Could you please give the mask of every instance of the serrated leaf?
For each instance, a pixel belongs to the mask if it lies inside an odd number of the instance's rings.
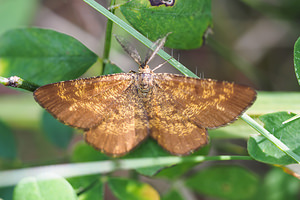
[[[296,76],[298,80],[299,85],[300,83],[300,37],[299,37],[296,42],[294,46],[294,64]]]
[[[61,123],[57,120],[51,115],[47,112],[44,110],[42,117],[42,125],[44,132],[49,140],[56,146],[62,148],[66,149],[68,146],[72,138],[73,134],[73,128],[70,127]]]
[[[157,6],[151,6],[149,0],[131,0],[120,7],[122,13],[134,28],[153,41],[165,36],[169,33],[171,33],[168,37],[165,46],[177,49],[192,49],[200,47],[202,44],[205,33],[208,27],[212,25],[211,8],[211,0],[195,0],[191,1],[181,0],[175,0],[174,6],[167,6],[163,5]]]
[[[14,136],[12,132],[8,126],[1,121],[0,122],[0,159],[15,159],[17,156],[17,149]]]
[[[300,156],[300,143],[298,142],[300,139],[300,135],[299,131],[300,127],[300,119],[297,119],[285,124],[281,123],[296,115],[292,113],[282,112],[273,113],[264,115],[259,118],[265,124],[265,128],[272,134],[279,139],[293,151]],[[256,136],[251,136],[248,142],[248,151],[251,157],[259,161],[271,164],[285,165],[295,163],[297,162],[283,152],[272,143],[264,137],[259,135],[254,135]]]
[[[158,193],[153,187],[148,184],[139,182],[136,181],[123,178],[110,178],[109,177],[108,182],[109,187],[113,193],[118,199],[123,200],[159,200],[160,198],[159,194]]]
[[[201,194],[207,195],[209,196],[221,198],[234,200],[235,199],[239,200],[244,199],[251,199],[256,193],[258,186],[259,181],[257,177],[249,171],[241,167],[237,166],[215,166],[207,169],[202,170],[195,174],[190,178],[186,182],[186,186],[190,188]]]
[[[64,80],[68,80],[77,78],[85,72],[96,60],[97,56],[78,41],[72,37],[52,30],[33,28],[25,28],[23,29],[15,29],[7,32],[0,36],[0,76],[7,77],[16,75],[28,81],[35,83],[39,85],[43,85]]]
[[[77,198],[75,193],[73,189],[69,183],[64,179],[56,175],[50,174],[52,175],[48,174],[47,175],[43,175],[38,177],[39,178],[32,177],[28,177],[23,179],[19,182],[15,188],[13,198],[15,200],[51,200],[55,199],[72,200],[76,200]]]

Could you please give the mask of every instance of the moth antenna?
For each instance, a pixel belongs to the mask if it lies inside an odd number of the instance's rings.
[[[128,54],[138,65],[142,65],[141,57],[140,56],[136,48],[134,47],[129,43],[122,37],[120,36],[114,35],[116,39],[118,42],[122,47]]]
[[[165,64],[170,60],[173,58],[171,58],[165,61],[161,64],[160,64],[157,66],[152,70],[153,72],[161,67]]]
[[[148,52],[145,58],[145,60],[143,64],[143,65],[147,65],[153,58],[157,53],[164,45],[167,37],[170,33],[167,34],[167,35],[162,38],[161,38],[154,42],[152,46],[151,45],[151,50],[149,51]],[[155,50],[152,50],[153,49]]]

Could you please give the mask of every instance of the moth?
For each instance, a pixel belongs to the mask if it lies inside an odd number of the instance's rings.
[[[256,98],[256,91],[250,87],[224,81],[186,77],[187,76],[165,73],[153,73],[148,64],[159,50],[163,47],[166,38],[158,40],[155,44],[156,48],[148,54],[143,62],[136,49],[132,47],[127,47],[121,40],[117,38],[119,42],[139,66],[138,72],[122,73],[58,82],[42,86],[34,91],[34,99],[53,116],[64,124],[84,130],[85,141],[92,146],[108,155],[117,156],[125,155],[150,136],[156,140],[160,146],[172,154],[177,155],[186,155],[207,144],[209,140],[207,130],[223,126],[233,122],[248,108],[252,105]]]

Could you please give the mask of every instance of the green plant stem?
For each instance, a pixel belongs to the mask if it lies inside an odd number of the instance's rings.
[[[99,12],[118,25],[134,37],[145,45],[150,48],[152,48],[152,42],[137,31],[132,27],[119,18],[99,4],[93,0],[84,0],[84,1]],[[161,49],[157,54],[165,60],[168,60],[168,62],[182,73],[187,76],[193,77],[197,77],[196,75],[184,66],[171,56]]]
[[[6,84],[8,80],[6,79],[8,78],[2,77],[0,75],[0,83],[4,85]]]
[[[135,169],[147,167],[160,166],[171,166],[175,164],[191,162],[189,163],[197,163],[205,161],[210,161],[217,160],[221,161],[230,160],[252,160],[252,158],[248,156],[193,156],[187,157],[167,156],[169,157],[145,158],[128,159],[114,160],[82,163],[64,164],[48,166],[35,167],[24,169],[9,170],[5,171],[0,171],[0,187],[4,187],[14,185],[18,183],[22,178],[30,176],[35,176],[42,173],[54,173],[61,176],[66,178],[70,177],[88,175],[103,173],[106,173],[121,169],[126,170],[131,169]]]
[[[77,191],[77,196],[78,196],[90,190],[98,184],[101,180],[98,178],[97,179],[90,183],[87,187],[83,188],[78,192]]]
[[[0,84],[4,84],[2,85],[7,86],[18,88],[24,89],[32,92],[36,90],[39,86],[35,84],[21,78],[16,76],[13,76],[8,78],[2,77],[0,77]]]
[[[283,122],[282,123],[282,124],[286,124],[299,118],[300,118],[300,115],[298,114],[296,115],[293,117],[292,117],[289,119]]]
[[[111,46],[112,31],[113,23],[112,21],[108,19],[107,22],[106,28],[105,41],[103,56],[102,73],[101,71],[101,75],[105,69],[106,65],[109,61],[109,57]],[[115,13],[115,9],[113,7],[115,4],[115,0],[111,0],[110,6],[112,9],[111,8],[111,13],[113,14]]]
[[[287,146],[278,139],[264,128],[249,116],[247,114],[243,114],[241,117],[242,119],[257,131],[260,133],[271,142],[281,150],[293,159],[298,163],[300,164],[300,156],[299,156],[295,153]]]

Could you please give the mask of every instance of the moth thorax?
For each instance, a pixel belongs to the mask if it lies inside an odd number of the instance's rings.
[[[142,65],[139,69],[139,73],[153,73],[149,66],[148,65],[144,65],[142,68]]]
[[[146,96],[151,90],[153,86],[153,74],[151,73],[140,73],[137,77],[137,85],[139,93],[142,96]]]

